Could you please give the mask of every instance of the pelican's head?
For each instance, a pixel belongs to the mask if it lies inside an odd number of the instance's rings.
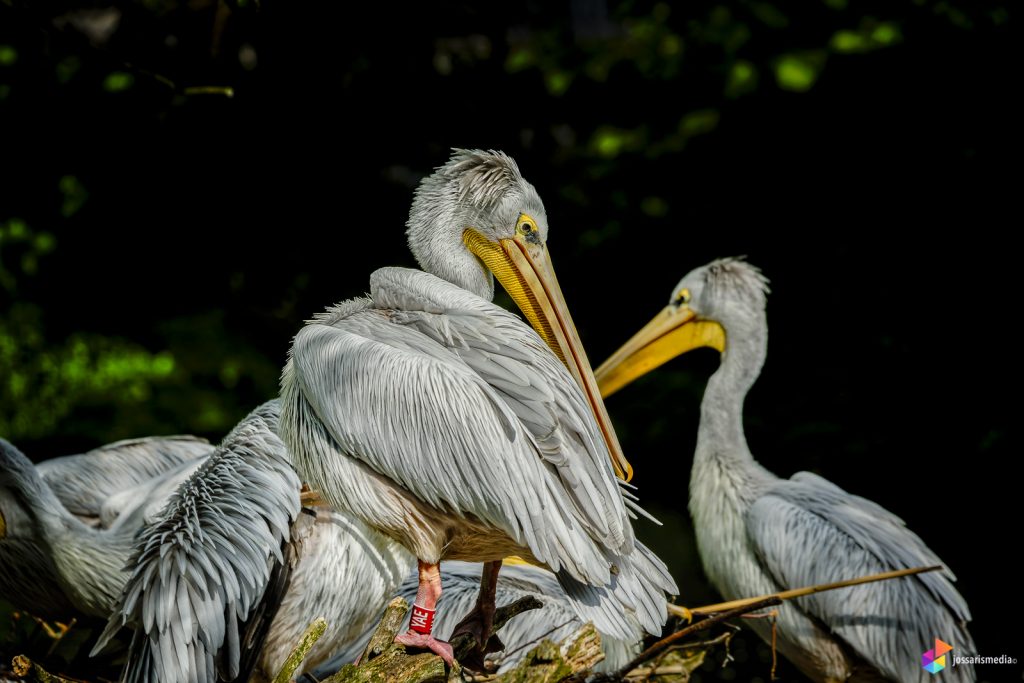
[[[493,298],[493,274],[501,280],[503,270],[493,259],[493,250],[510,250],[513,243],[536,254],[544,249],[548,228],[544,206],[534,187],[522,177],[515,161],[503,152],[456,149],[448,162],[422,181],[416,191],[407,225],[409,245],[418,262],[423,269],[489,300]]]
[[[682,278],[672,291],[668,305],[598,368],[596,374],[602,395],[607,396],[673,358],[696,348],[709,347],[725,353],[729,334],[741,334],[752,325],[763,324],[768,282],[759,269],[739,258],[727,258],[716,260],[692,271]]]
[[[514,160],[502,152],[455,149],[450,160],[422,181],[416,191],[407,226],[408,244],[422,269],[491,301],[496,277],[540,336],[568,368],[587,396],[612,456],[613,466],[621,478],[631,478],[631,468],[622,454],[591,369],[559,287],[546,246],[548,226],[544,205],[534,187],[523,178]]]

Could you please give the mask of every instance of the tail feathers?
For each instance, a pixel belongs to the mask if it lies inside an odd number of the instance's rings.
[[[638,542],[633,553],[625,557],[614,558],[619,572],[612,574],[611,582],[605,586],[593,586],[582,583],[564,571],[556,573],[559,583],[565,591],[576,613],[585,621],[591,621],[600,632],[621,640],[635,640],[639,638],[638,625],[653,635],[660,635],[667,617],[666,593],[673,595],[677,592],[676,585],[663,562],[647,548]]]

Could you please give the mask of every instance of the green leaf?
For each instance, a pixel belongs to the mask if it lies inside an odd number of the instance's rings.
[[[842,30],[835,33],[830,42],[831,48],[837,52],[844,53],[861,52],[867,50],[869,46],[868,41],[865,36],[858,32],[847,30]]]
[[[16,49],[12,46],[4,44],[0,46],[0,66],[11,66],[17,61],[18,55]]]
[[[545,83],[549,92],[555,96],[560,96],[567,90],[571,82],[571,78],[569,74],[561,71],[554,71],[546,74],[545,79]]]
[[[811,54],[788,54],[781,57],[776,61],[775,68],[776,80],[780,88],[796,92],[804,92],[810,89],[816,81],[823,64],[823,59]]]
[[[750,62],[743,60],[738,60],[731,67],[728,75],[725,90],[726,96],[734,98],[752,91],[757,87],[757,72],[755,66]]]
[[[63,196],[61,212],[64,217],[69,217],[76,213],[82,206],[88,198],[89,194],[79,180],[74,175],[64,175],[59,182],[59,188]]]
[[[123,91],[131,87],[134,82],[134,75],[124,72],[112,72],[104,79],[103,88],[109,92],[118,92]]]

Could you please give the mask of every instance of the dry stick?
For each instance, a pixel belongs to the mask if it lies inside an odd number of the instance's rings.
[[[708,615],[740,607],[769,598],[776,598],[782,601],[830,590],[873,582],[893,579],[943,569],[939,564],[935,566],[921,567],[884,572],[836,582],[805,587],[784,591],[777,593],[730,601],[691,609],[687,610],[676,605],[669,604],[668,608],[670,613],[687,619],[686,611],[694,615]]]
[[[781,604],[783,600],[773,596],[746,605],[722,612],[684,628],[658,641],[644,651],[616,673],[618,680],[624,679],[629,672],[640,664],[654,657],[681,639],[699,631],[704,630],[717,623],[754,611],[767,607]]]
[[[310,650],[323,634],[327,627],[327,622],[320,616],[313,621],[304,633],[301,639],[288,656],[282,668],[275,677],[272,683],[288,683],[296,670],[304,660]]]

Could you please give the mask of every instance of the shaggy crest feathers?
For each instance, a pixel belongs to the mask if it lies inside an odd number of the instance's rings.
[[[487,151],[477,150],[454,149],[452,157],[446,164],[438,168],[438,174],[459,184],[459,201],[480,207],[485,210],[491,210],[512,187],[523,180],[516,162],[503,152],[492,150]]]
[[[769,281],[759,268],[747,262],[744,256],[716,259],[704,267],[704,280],[708,294],[714,298],[725,297],[739,299],[751,304],[763,302],[770,290]]]

